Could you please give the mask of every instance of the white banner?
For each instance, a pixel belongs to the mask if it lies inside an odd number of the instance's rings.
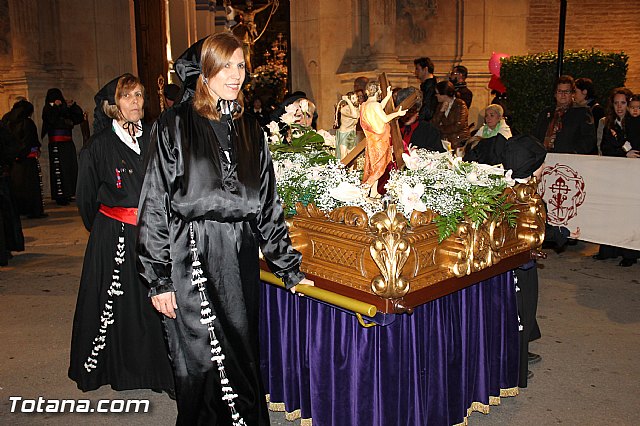
[[[547,154],[539,191],[547,205],[547,221],[552,225],[564,226],[573,231],[580,227],[580,240],[626,248],[640,250],[640,159],[566,154]]]

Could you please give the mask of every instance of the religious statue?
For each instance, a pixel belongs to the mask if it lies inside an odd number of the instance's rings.
[[[397,118],[406,114],[406,110],[399,108],[398,111],[389,114],[385,113],[384,108],[391,98],[392,94],[391,87],[388,87],[386,96],[380,102],[380,97],[382,93],[380,85],[377,81],[372,81],[367,84],[366,89],[367,100],[360,107],[360,122],[366,138],[365,160],[363,182],[365,184],[373,187],[374,183],[383,175],[387,166],[392,161],[391,135],[389,122]]]
[[[336,128],[336,158],[341,159],[356,145],[356,128],[359,117],[359,112],[358,108],[359,104],[358,97],[354,92],[349,92],[343,96],[336,106],[335,115],[334,128]]]
[[[251,56],[254,44],[259,39],[269,23],[269,21],[277,9],[279,2],[278,0],[270,0],[264,5],[254,8],[252,0],[246,0],[246,7],[241,9],[232,5],[231,0],[224,0],[223,4],[225,9],[227,29],[243,41],[243,48],[245,55],[246,67],[250,73],[252,71],[251,60]],[[268,20],[261,33],[258,33],[257,27],[254,19],[256,15],[271,6],[272,8]]]

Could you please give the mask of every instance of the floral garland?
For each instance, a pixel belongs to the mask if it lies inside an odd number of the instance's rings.
[[[502,167],[466,162],[448,152],[437,153],[411,147],[408,154],[403,154],[406,170],[393,170],[385,187],[387,191],[384,201],[396,202],[399,211],[409,220],[414,210],[422,212],[430,210],[437,214],[434,221],[438,227],[440,242],[453,233],[466,216],[476,225],[491,217],[505,221],[511,226],[515,226],[516,211],[513,205],[506,202],[505,189],[517,183],[511,177],[511,171]],[[359,206],[370,216],[384,209],[383,199],[368,197],[370,187],[361,184],[361,172],[349,169],[323,149],[327,144],[323,136],[302,124],[307,113],[303,106],[292,104],[280,120],[289,128],[284,138],[278,123],[269,123],[269,138],[275,169],[278,193],[289,214],[295,214],[295,203],[300,202],[306,205],[312,203],[322,210],[327,212],[342,206]]]
[[[506,188],[515,185],[516,181],[511,178],[511,170],[506,170],[501,166],[493,166],[471,162],[465,162],[460,158],[448,152],[436,153],[420,149],[410,148],[409,154],[402,154],[407,169],[400,171],[392,171],[390,178],[385,187],[389,196],[394,199],[405,216],[409,218],[414,210],[421,211],[430,210],[438,214],[434,220],[438,228],[441,242],[455,231],[459,223],[467,216],[477,226],[491,216],[508,222],[510,226],[515,226],[516,212],[513,205],[507,202],[503,193]]]

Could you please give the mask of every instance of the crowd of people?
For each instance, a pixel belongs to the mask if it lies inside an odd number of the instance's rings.
[[[19,215],[35,218],[45,217],[39,159],[43,136],[48,136],[51,197],[60,206],[75,201],[89,236],[73,324],[69,376],[85,392],[107,384],[116,390],[148,388],[177,398],[179,424],[195,424],[213,418],[232,425],[269,424],[259,369],[257,325],[259,273],[258,251],[291,292],[300,284],[313,285],[300,271],[301,255],[293,249],[275,189],[275,177],[264,129],[270,121],[277,121],[289,106],[308,99],[303,92],[291,93],[278,108],[264,107],[259,96],[246,103],[242,91],[247,64],[242,41],[228,32],[212,35],[190,47],[175,63],[183,85],[167,84],[162,105],[166,108],[153,127],[144,120],[145,88],[138,77],[127,73],[113,79],[95,94],[94,132],[77,157],[72,128],[87,121],[85,112],[55,87],[46,92],[40,136],[32,119],[34,107],[27,99],[19,99],[0,122],[0,200],[0,265],[6,265],[13,251],[25,250]],[[502,93],[484,109],[484,122],[475,128],[468,115],[474,95],[467,86],[468,68],[454,65],[446,80],[438,81],[431,58],[414,59],[415,74],[420,86],[391,89],[359,76],[352,90],[340,98],[335,111],[336,157],[343,158],[356,144],[356,131],[362,130],[367,140],[363,183],[372,187],[372,194],[383,194],[386,180],[394,167],[389,122],[397,120],[405,152],[413,147],[442,152],[449,150],[469,161],[502,165],[513,170],[513,178],[526,178],[540,172],[547,152],[640,158],[640,97],[624,87],[613,90],[604,109],[596,100],[594,83],[588,78],[559,77],[554,87],[555,104],[540,112],[532,135],[520,135],[507,124]],[[528,350],[528,342],[541,336],[536,320],[538,284],[534,260],[514,271],[522,330],[520,386],[525,387],[532,374],[527,365],[542,358]],[[622,256],[621,266],[632,266],[640,255],[635,251],[602,245],[596,260]],[[560,246],[579,235],[579,230],[547,226],[547,236]],[[315,128],[315,106],[308,100],[309,112],[301,124]],[[385,112],[385,104],[406,105],[393,112]]]

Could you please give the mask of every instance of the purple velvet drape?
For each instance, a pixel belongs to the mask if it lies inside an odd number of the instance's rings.
[[[300,408],[302,418],[312,418],[314,426],[332,426],[449,425],[461,423],[472,403],[477,402],[488,405],[490,396],[500,396],[500,389],[516,388],[518,383],[518,326],[516,302],[512,272],[507,272],[416,308],[412,315],[397,315],[389,325],[363,328],[354,316],[326,305],[265,284],[261,306],[261,365],[266,389],[273,402],[284,402],[288,413]]]

